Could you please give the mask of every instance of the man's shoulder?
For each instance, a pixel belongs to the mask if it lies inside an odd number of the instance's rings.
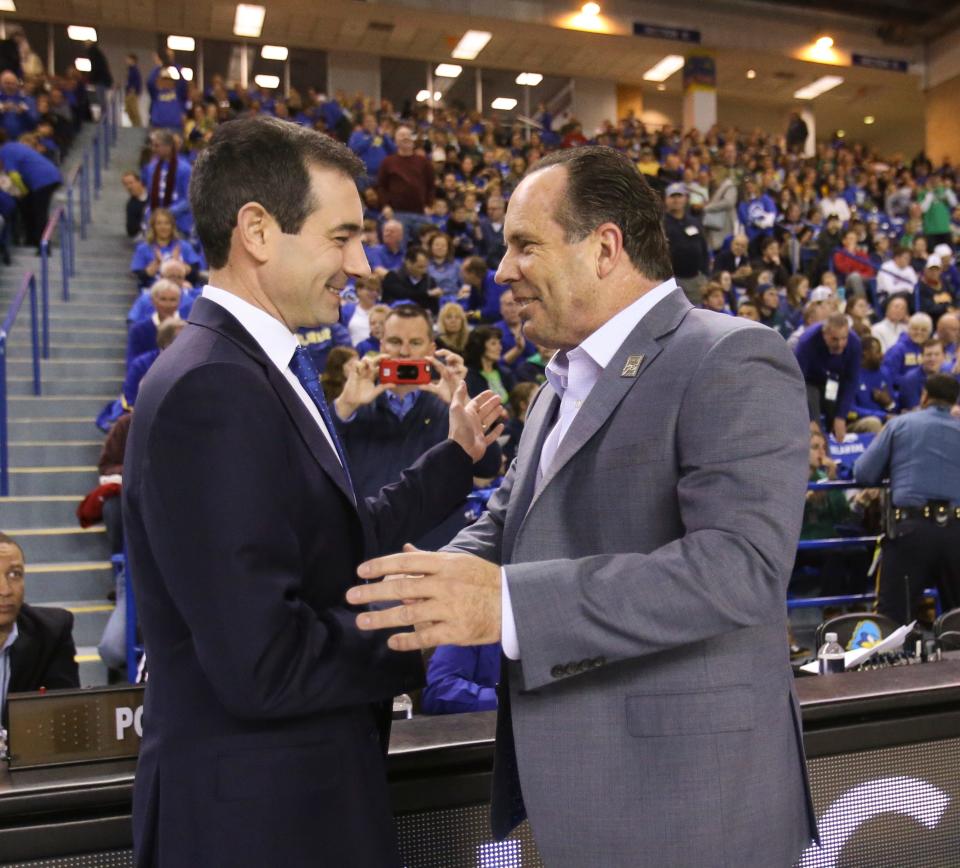
[[[34,606],[24,603],[17,618],[18,629],[21,635],[26,636],[42,641],[46,640],[51,641],[71,631],[74,621],[74,615],[69,611],[62,608],[47,606]]]

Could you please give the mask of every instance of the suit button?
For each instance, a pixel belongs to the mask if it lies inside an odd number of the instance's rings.
[[[590,665],[594,668],[599,668],[605,665],[606,662],[604,657],[598,657],[590,661]]]
[[[564,667],[560,665],[554,665],[551,669],[551,676],[556,679],[562,678],[567,674]]]

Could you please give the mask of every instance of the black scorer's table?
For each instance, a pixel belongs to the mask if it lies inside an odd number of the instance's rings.
[[[960,659],[942,662],[797,680],[814,803],[821,825],[821,847],[805,853],[804,866],[960,866],[960,707]],[[412,719],[394,723],[388,768],[401,845],[407,868],[542,865],[526,824],[508,842],[492,843],[487,821],[495,716],[493,712]],[[28,862],[61,866],[118,866],[131,864],[130,806],[135,762],[127,760],[18,771],[0,770],[0,865]]]

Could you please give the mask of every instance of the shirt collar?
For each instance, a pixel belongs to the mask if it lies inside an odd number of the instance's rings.
[[[282,372],[287,369],[299,344],[295,334],[291,332],[285,324],[268,313],[232,293],[208,284],[203,289],[202,296],[224,308],[236,318],[244,328],[254,339],[274,365]]]
[[[567,386],[570,362],[590,359],[600,371],[607,366],[624,342],[649,311],[678,287],[673,277],[650,290],[610,319],[588,337],[577,347],[569,351],[558,351],[546,366],[545,373],[550,384],[561,398]]]
[[[0,647],[0,654],[5,653],[14,643],[18,639],[19,632],[17,624],[15,620],[12,629],[2,647]]]

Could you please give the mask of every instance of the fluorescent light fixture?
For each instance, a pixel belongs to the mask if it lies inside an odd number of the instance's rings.
[[[75,68],[79,71],[89,73],[92,69],[92,65],[90,59],[85,57],[80,57],[75,59],[74,64]]]
[[[452,57],[456,59],[470,60],[474,60],[492,38],[492,34],[486,31],[468,30],[463,36],[453,50]]]
[[[793,96],[795,99],[808,100],[812,100],[826,92],[838,86],[844,82],[844,77],[832,75],[828,75],[820,78],[810,84],[803,87],[794,92]]]
[[[815,42],[816,47],[822,50],[831,49],[834,45],[834,41],[832,37],[824,35],[818,38]]]
[[[186,67],[181,67],[180,72],[183,79],[188,82],[193,81],[194,76],[194,72],[192,68]]]
[[[174,66],[170,66],[165,69],[166,73],[172,80],[177,81],[181,79],[180,71]]]
[[[71,25],[67,27],[67,36],[72,40],[82,42],[97,42],[97,33],[96,28],[84,26]]]
[[[751,80],[756,78],[757,76],[756,70],[752,69],[748,69],[746,73],[746,78]]]
[[[864,117],[863,121],[865,125],[873,125],[875,122],[875,116],[869,115]]]
[[[462,67],[454,64],[441,63],[435,68],[434,73],[436,76],[446,78],[457,78],[462,72]]]
[[[14,0],[0,0],[0,12],[16,12],[16,8]]]
[[[282,61],[286,61],[288,57],[288,48],[284,46],[264,45],[261,49],[260,56],[264,59]]]
[[[235,19],[233,31],[234,35],[256,38],[260,36],[265,16],[265,7],[257,5],[238,4],[236,8]]]
[[[417,93],[416,98],[416,102],[424,102],[430,99],[431,94],[429,90],[423,89]]]
[[[543,78],[542,74],[522,72],[516,77],[515,82],[519,85],[533,87],[539,85]]]
[[[491,106],[494,110],[510,111],[516,107],[518,101],[515,98],[499,97],[492,101]]]
[[[643,79],[647,81],[663,82],[676,72],[683,68],[685,61],[685,57],[678,55],[667,55],[643,74]]]
[[[279,87],[280,81],[279,77],[275,75],[260,74],[255,76],[254,81],[258,87],[269,89],[275,89]]]
[[[177,51],[193,52],[195,49],[195,40],[191,37],[171,35],[167,37],[167,48]]]
[[[598,3],[594,2],[586,2],[581,9],[581,14],[587,17],[597,17],[600,13],[601,9]]]

